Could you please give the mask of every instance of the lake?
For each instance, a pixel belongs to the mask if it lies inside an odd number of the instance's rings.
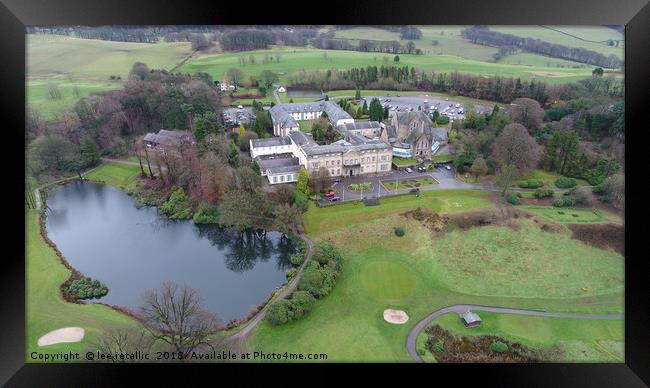
[[[86,182],[74,182],[55,188],[47,197],[48,208],[47,227],[48,234],[70,264],[84,275],[105,283],[109,289],[108,294],[97,301],[138,311],[145,290],[159,288],[164,281],[170,280],[180,284],[187,284],[198,290],[210,310],[218,314],[224,323],[246,316],[252,307],[264,302],[271,292],[285,282],[285,270],[291,267],[289,257],[298,251],[296,244],[286,236],[277,232],[251,231],[239,232],[212,225],[196,225],[191,221],[171,221],[155,207],[147,206],[136,208],[134,199],[122,191],[109,186]]]

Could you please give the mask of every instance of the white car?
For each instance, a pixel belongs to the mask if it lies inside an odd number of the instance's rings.
[[[456,104],[455,108],[456,106],[456,108],[460,108],[460,104]]]
[[[414,171],[410,168],[407,168],[405,169],[407,173],[411,173]]]
[[[242,108],[243,110],[243,106],[242,105],[238,105],[237,108],[241,110]]]
[[[448,165],[447,165],[444,167],[448,170],[451,170],[451,167]]]

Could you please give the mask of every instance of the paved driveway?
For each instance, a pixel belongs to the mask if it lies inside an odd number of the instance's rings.
[[[450,171],[443,168],[434,168],[434,170],[420,173],[416,171],[411,173],[401,170],[392,170],[389,174],[378,176],[360,176],[346,177],[342,178],[340,183],[336,183],[332,186],[342,201],[356,200],[369,197],[377,197],[406,193],[410,192],[410,189],[403,189],[395,190],[390,188],[389,182],[397,182],[409,179],[414,179],[431,177],[437,180],[439,184],[430,186],[422,187],[420,191],[446,189],[474,189],[483,187],[458,181],[454,176],[453,170]],[[364,193],[348,190],[349,185],[353,183],[363,183],[365,182],[371,182],[373,187],[371,191],[363,192]],[[384,180],[385,186],[379,183]]]

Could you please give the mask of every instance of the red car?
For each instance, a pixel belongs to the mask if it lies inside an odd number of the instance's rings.
[[[324,198],[328,201],[339,201],[340,199],[340,197],[336,196],[331,196]]]
[[[328,192],[324,195],[327,197],[333,197],[335,194],[335,192],[331,191],[329,192]]]

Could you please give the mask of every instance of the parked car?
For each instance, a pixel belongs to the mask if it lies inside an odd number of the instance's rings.
[[[329,191],[331,192],[328,192],[324,194],[326,198],[327,197],[331,197],[335,196],[336,193],[333,191]]]
[[[448,165],[446,165],[445,168],[450,171],[451,169],[452,168]]]
[[[414,171],[410,168],[407,168],[405,169],[407,173],[411,173]]]
[[[339,199],[341,198],[337,196],[333,196],[331,197],[326,197],[325,199],[328,201],[333,202],[341,200]]]
[[[423,167],[419,167],[417,168],[418,172],[426,172],[426,169]]]
[[[456,104],[455,108],[456,106],[456,108],[460,108],[460,104]]]
[[[341,178],[334,178],[332,181],[332,183],[339,183],[341,182]]]

